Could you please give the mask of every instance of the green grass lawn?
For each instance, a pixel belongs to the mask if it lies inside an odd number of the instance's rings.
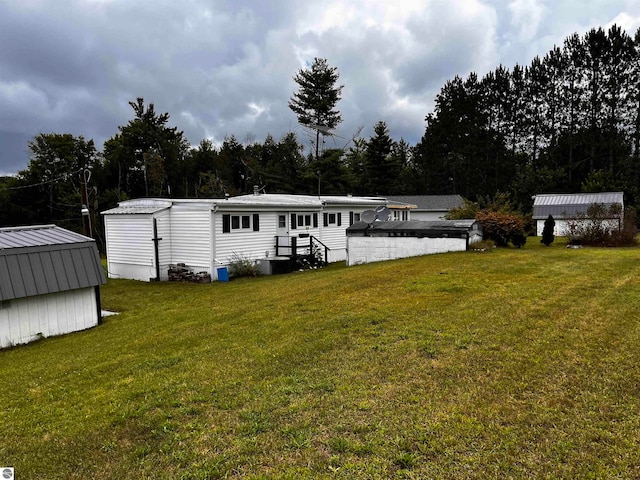
[[[566,249],[561,242],[546,248],[531,238],[525,248],[443,254],[347,268],[337,264],[321,270],[206,285],[112,280],[102,289],[103,308],[122,312],[93,329],[0,352],[0,466],[15,466],[17,478],[139,479],[288,478],[640,478],[640,249]]]

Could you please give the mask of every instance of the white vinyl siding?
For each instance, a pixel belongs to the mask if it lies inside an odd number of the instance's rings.
[[[235,253],[250,259],[266,258],[266,252],[269,252],[269,256],[275,256],[275,239],[278,222],[278,216],[276,212],[218,212],[213,215],[214,221],[215,243],[215,258],[219,264],[229,265]],[[251,220],[251,228],[241,229],[232,229],[228,232],[223,232],[223,215],[240,216],[249,216]],[[259,214],[259,231],[253,231],[254,213]]]
[[[108,274],[110,278],[127,278],[146,281],[155,277],[155,257],[153,240],[153,221],[151,215],[116,215],[105,217],[105,225],[107,248]]]
[[[152,239],[153,237],[153,225],[151,215],[137,215],[129,216],[120,215],[106,217],[105,222],[107,234],[107,254],[110,261],[131,263],[141,265],[146,265],[153,264],[154,251]]]
[[[185,205],[176,204],[171,209],[171,263],[183,263],[196,271],[210,271],[212,260],[211,256],[212,248],[211,228],[212,214],[210,206],[194,205],[185,204]]]
[[[330,248],[328,262],[342,261],[346,259],[346,230],[349,226],[350,210],[343,210],[328,208],[321,215],[320,221],[323,226],[318,237],[324,245]],[[324,227],[324,214],[326,213],[330,219],[333,215],[335,219],[335,223],[330,223]],[[340,214],[341,225],[338,226],[338,214]]]
[[[27,343],[42,337],[54,336],[90,328],[98,324],[97,304],[94,287],[35,296],[12,300],[4,303],[0,311],[0,348]]]

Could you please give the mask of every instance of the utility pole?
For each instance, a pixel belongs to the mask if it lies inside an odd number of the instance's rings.
[[[91,172],[87,169],[83,169],[80,173],[81,179],[81,196],[82,208],[81,210],[83,222],[83,232],[85,236],[92,238],[92,231],[88,198],[87,188],[87,184],[91,176]]]

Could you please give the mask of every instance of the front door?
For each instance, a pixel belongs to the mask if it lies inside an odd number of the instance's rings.
[[[287,256],[291,255],[291,241],[289,235],[289,214],[281,212],[277,214],[277,226],[276,231],[278,248],[277,249],[276,255],[281,256]]]
[[[289,219],[287,213],[277,213],[277,226],[276,233],[278,236],[282,236],[289,237]]]

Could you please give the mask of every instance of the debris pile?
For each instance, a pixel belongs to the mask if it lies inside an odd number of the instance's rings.
[[[188,267],[183,263],[179,263],[176,265],[170,265],[168,272],[169,281],[190,282],[199,283],[211,283],[211,275],[206,271],[194,273],[192,269]]]

